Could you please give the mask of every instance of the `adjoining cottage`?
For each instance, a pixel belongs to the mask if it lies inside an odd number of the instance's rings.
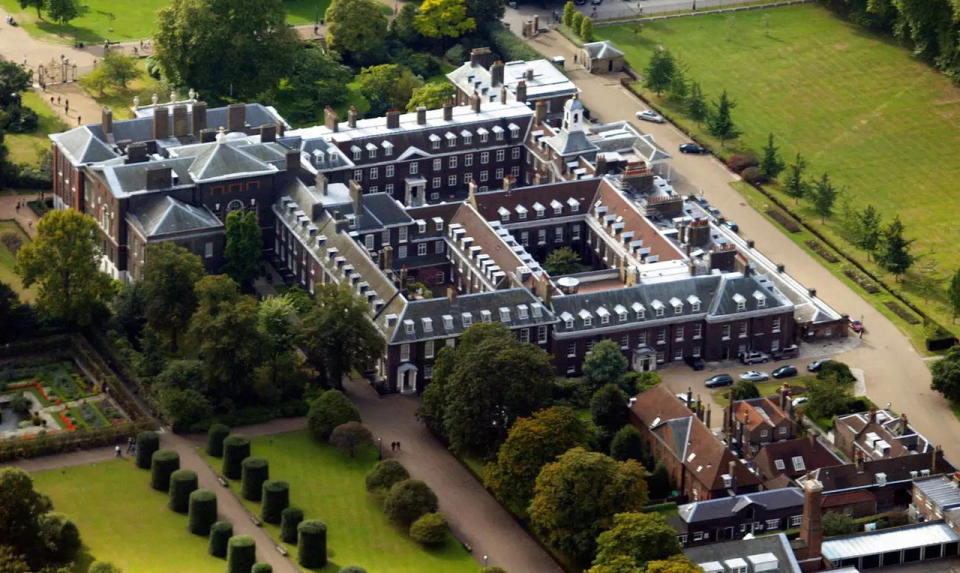
[[[619,72],[623,70],[625,66],[624,52],[615,47],[613,43],[609,41],[599,41],[597,42],[587,43],[582,46],[580,52],[580,57],[585,68],[592,73],[597,74]]]

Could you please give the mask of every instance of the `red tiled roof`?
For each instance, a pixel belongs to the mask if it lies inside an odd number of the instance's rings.
[[[799,438],[772,443],[761,447],[753,461],[761,477],[765,479],[772,479],[778,475],[785,475],[795,478],[815,469],[833,466],[842,463],[829,449],[817,440],[812,440],[807,437]],[[797,456],[803,457],[805,467],[801,470],[797,470],[793,467],[792,459]],[[774,464],[777,459],[783,460],[785,470],[778,470]]]
[[[784,421],[789,420],[789,416],[780,408],[776,398],[764,397],[754,399],[737,401],[734,404],[734,415],[737,421],[744,422],[749,414],[749,422],[746,427],[751,431],[763,424],[774,426]],[[766,415],[765,418],[757,408],[761,408]]]
[[[635,240],[643,240],[643,247],[650,247],[650,254],[659,256],[660,261],[683,259],[684,255],[675,245],[658,233],[656,229],[639,211],[629,198],[613,187],[611,183],[604,179],[598,190],[597,198],[608,209],[606,214],[621,217],[624,224],[624,232],[633,231]]]
[[[822,497],[821,508],[828,508],[864,502],[876,502],[876,497],[870,491],[864,490],[854,490],[852,491],[833,493],[827,493]]]

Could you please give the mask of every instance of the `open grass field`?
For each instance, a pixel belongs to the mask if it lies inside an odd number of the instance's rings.
[[[29,289],[24,289],[19,277],[14,271],[16,258],[4,244],[0,243],[0,281],[7,283],[17,292],[22,300],[29,302],[34,302],[36,295],[36,286]],[[25,244],[30,244],[30,239],[26,234],[14,220],[0,220],[0,235],[10,232],[17,234]]]
[[[47,104],[41,100],[40,96],[32,91],[22,93],[22,104],[38,113],[38,129],[32,133],[20,134],[8,133],[4,134],[4,140],[9,152],[9,157],[12,162],[28,165],[34,167],[39,167],[43,152],[50,149],[50,141],[47,134],[65,130],[66,126]]]
[[[915,239],[914,252],[938,264],[934,276],[946,277],[960,266],[960,259],[954,255],[953,242],[960,234],[960,223],[954,215],[960,207],[960,194],[952,192],[960,176],[960,89],[932,68],[914,60],[906,49],[839,19],[816,4],[725,14],[647,23],[637,35],[632,24],[595,28],[596,37],[613,41],[626,52],[632,67],[642,73],[654,48],[663,45],[683,62],[689,79],[699,81],[710,100],[725,88],[738,105],[733,118],[745,134],[729,148],[745,147],[759,152],[771,131],[777,136],[783,157],[791,159],[798,150],[808,160],[810,176],[826,172],[844,188],[853,208],[872,203],[889,219],[898,213],[905,222],[907,236]],[[943,301],[935,299],[925,306],[908,275],[902,286],[918,303],[932,310],[944,325],[950,323]],[[839,214],[822,226],[808,205],[800,204],[799,212],[834,239],[842,239]],[[701,135],[703,131],[663,99],[647,94],[687,130]],[[861,261],[868,261],[865,252],[854,253]]]
[[[379,507],[365,490],[364,477],[377,461],[376,448],[368,448],[351,459],[329,446],[317,444],[304,431],[253,439],[252,454],[270,460],[270,478],[288,481],[291,487],[291,504],[304,509],[306,519],[319,519],[327,524],[329,563],[321,572],[332,573],[347,565],[359,565],[370,571],[388,571],[392,573],[419,573],[434,571],[447,573],[476,572],[480,567],[453,537],[440,549],[426,550],[410,539],[402,529],[392,525]],[[279,526],[264,524],[272,536],[279,539]],[[259,513],[260,503],[242,501],[252,512]],[[213,468],[219,472],[221,460],[209,458]],[[231,489],[238,493],[239,482],[231,482]],[[297,548],[288,545],[294,556]]]
[[[110,561],[126,572],[152,572],[187,571],[193,573],[222,573],[225,568],[224,560],[209,556],[207,552],[207,538],[190,534],[187,530],[187,517],[166,509],[167,495],[149,488],[149,471],[137,469],[132,458],[127,457],[119,460],[33,473],[32,477],[37,490],[50,496],[56,510],[68,514],[78,526],[85,546],[85,554],[77,571],[84,571],[93,559]]]

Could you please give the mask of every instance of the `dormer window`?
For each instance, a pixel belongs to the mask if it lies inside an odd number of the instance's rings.
[[[579,211],[580,204],[577,200],[573,198],[569,198],[566,203],[569,205],[571,213],[575,213]]]
[[[404,322],[405,331],[407,335],[415,335],[415,324],[413,320],[409,319],[405,319]]]
[[[499,307],[499,313],[500,321],[505,323],[511,321],[510,309],[506,307]]]
[[[498,141],[502,141],[504,138],[504,130],[502,127],[498,126],[494,126],[492,129],[495,135],[495,139]]]
[[[433,331],[432,320],[431,318],[423,318],[422,321],[423,333],[429,333]]]
[[[676,315],[682,314],[683,310],[683,305],[682,301],[675,297],[670,299],[670,303],[673,308]]]
[[[455,147],[457,142],[457,137],[454,133],[450,132],[446,132],[445,137],[447,140],[448,147]]]
[[[736,305],[736,310],[739,312],[746,310],[746,299],[741,294],[737,293],[738,294],[734,294],[732,298]]]
[[[351,149],[353,160],[360,160],[361,158],[362,151],[360,147],[353,145],[355,146],[351,146]]]
[[[472,314],[468,312],[461,313],[461,318],[464,328],[469,328],[472,324]]]
[[[477,130],[478,136],[479,134],[480,143],[487,143],[488,139],[488,136],[489,132],[484,128],[482,127]]]
[[[369,143],[365,146],[368,152],[368,156],[371,160],[372,159],[376,157],[377,147],[374,143]]]
[[[570,329],[574,329],[574,316],[567,312],[562,313],[560,318],[564,323],[565,328]]]
[[[555,199],[552,200],[550,205],[553,211],[553,214],[558,215],[562,214],[562,209],[563,205]]]
[[[445,330],[452,331],[454,328],[453,315],[443,315],[442,317]]]
[[[416,221],[418,228],[418,232],[422,234],[426,232],[426,221],[417,219]]]
[[[429,139],[431,143],[431,148],[435,150],[439,149],[440,147],[441,138],[437,135],[435,134],[431,134],[429,138]]]
[[[468,130],[464,129],[460,134],[464,141],[465,146],[466,145],[471,145],[472,143],[472,133]]]
[[[664,315],[665,306],[658,300],[653,300],[651,304],[655,311],[655,316],[659,317],[665,316]]]
[[[596,312],[600,319],[600,324],[603,325],[609,324],[610,320],[610,314],[605,307],[599,307]]]
[[[540,303],[535,303],[531,305],[532,311],[532,317],[538,319],[542,317],[542,313],[543,307]]]
[[[628,313],[626,308],[621,305],[617,305],[615,308],[615,312],[617,313],[619,322],[625,322],[628,317]]]
[[[529,318],[529,308],[525,305],[517,305],[518,313],[518,320],[525,320]]]
[[[435,231],[440,232],[442,232],[444,224],[444,220],[439,217],[435,217],[431,220],[434,222],[434,227]]]
[[[762,308],[766,306],[766,296],[759,291],[754,291],[753,296],[756,302],[757,308]]]
[[[632,309],[634,310],[637,320],[641,320],[645,318],[645,307],[638,302],[632,303]]]
[[[510,218],[510,211],[504,207],[501,206],[498,210],[498,213],[502,222],[508,222]]]
[[[690,295],[687,299],[691,306],[691,311],[695,313],[700,312],[701,306],[701,301],[698,297],[694,295]]]
[[[592,314],[588,311],[584,309],[579,312],[579,315],[583,322],[583,325],[586,327],[592,326]]]
[[[515,208],[517,215],[518,220],[523,220],[527,218],[528,210],[522,205],[517,205]]]
[[[492,320],[492,315],[491,311],[487,310],[481,310],[481,319],[483,323],[490,323]]]
[[[382,144],[385,156],[391,156],[393,151],[393,144],[389,141],[383,141]]]
[[[541,204],[539,202],[535,203],[534,203],[533,207],[535,211],[538,218],[542,218],[545,214],[545,207]]]
[[[513,123],[510,123],[508,127],[510,131],[512,139],[513,138],[518,138],[520,135],[520,127]]]

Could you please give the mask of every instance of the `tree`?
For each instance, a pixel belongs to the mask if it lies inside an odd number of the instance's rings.
[[[952,317],[953,322],[956,322],[957,315],[960,315],[960,270],[957,270],[953,275],[947,290],[947,298]]]
[[[410,537],[415,541],[428,547],[441,545],[446,541],[449,528],[446,520],[442,514],[433,512],[424,514],[411,524],[409,531]]]
[[[36,323],[36,318],[32,308],[28,305],[21,303],[17,294],[8,284],[0,281],[0,324],[5,325],[0,331],[0,343],[16,340],[34,330]]]
[[[390,459],[380,461],[366,476],[365,483],[367,491],[372,492],[388,490],[396,483],[409,479],[409,474],[402,464],[396,460]]]
[[[281,0],[253,0],[237,3],[214,0],[175,0],[157,13],[157,29],[154,36],[154,58],[165,79],[176,85],[192,87],[205,95],[211,102],[255,100],[259,94],[275,88],[279,80],[290,71],[298,54],[296,48],[299,42],[295,31],[285,23],[285,11]]]
[[[270,297],[262,301],[257,312],[257,329],[264,344],[263,350],[268,359],[268,365],[270,369],[270,380],[272,385],[276,386],[278,378],[278,372],[285,356],[289,356],[294,353],[294,345],[296,341],[299,318],[292,300],[287,295]]]
[[[342,378],[352,370],[364,371],[382,355],[384,350],[384,340],[367,315],[368,305],[347,287],[330,284],[324,284],[317,289],[315,306],[302,318],[298,339],[309,363],[319,372],[320,380],[326,387],[342,388]]]
[[[307,415],[308,427],[314,439],[321,441],[329,440],[334,429],[348,422],[360,422],[360,414],[355,405],[339,390],[327,390],[318,396],[311,405]]]
[[[94,561],[88,569],[87,573],[122,573],[121,569],[109,562],[101,561]]]
[[[384,501],[384,512],[392,520],[405,525],[412,523],[425,514],[438,511],[438,500],[434,492],[423,481],[409,479],[394,484],[390,489]]]
[[[661,513],[619,513],[613,517],[613,526],[599,535],[597,542],[597,552],[594,564],[601,565],[619,556],[626,556],[632,559],[636,567],[642,568],[650,561],[666,559],[681,552],[681,548],[676,538],[676,532],[666,521]]]
[[[828,174],[824,173],[819,180],[815,181],[813,186],[811,199],[815,210],[821,218],[822,223],[826,217],[832,216],[833,211],[833,207],[840,192],[832,183],[829,178]]]
[[[430,427],[441,431],[455,452],[469,451],[484,455],[492,454],[505,439],[516,419],[527,416],[549,404],[554,386],[554,368],[549,355],[541,347],[520,342],[506,326],[498,322],[475,324],[465,331],[456,347],[443,349],[435,363],[433,380],[424,394],[424,402],[418,414]]]
[[[852,516],[838,511],[828,511],[823,514],[822,519],[823,534],[828,537],[832,536],[856,533],[860,528]]]
[[[606,435],[610,436],[622,427],[627,421],[628,412],[627,405],[628,397],[617,385],[611,383],[603,386],[595,392],[590,402],[591,417],[594,423],[604,431]]]
[[[415,89],[421,87],[423,83],[421,79],[414,75],[411,70],[398,64],[382,64],[362,69],[357,79],[358,90],[370,103],[370,114],[382,115],[389,109],[405,109]]]
[[[67,516],[61,513],[51,511],[41,516],[39,520],[39,532],[40,540],[53,560],[63,562],[72,561],[82,545],[78,528]]]
[[[584,379],[594,391],[607,384],[619,384],[627,371],[629,366],[629,362],[622,352],[618,343],[609,339],[605,339],[594,344],[588,357],[584,360],[583,367]]]
[[[809,189],[809,185],[804,178],[804,171],[806,167],[806,163],[801,154],[797,153],[795,160],[789,166],[789,171],[788,176],[784,184],[784,190],[787,194],[795,199],[795,205],[802,198],[807,195]]]
[[[659,96],[670,87],[671,81],[676,69],[676,65],[672,55],[666,48],[660,47],[654,50],[649,63],[646,69],[645,86],[649,89],[653,90]]]
[[[915,263],[916,257],[909,252],[914,239],[905,239],[903,235],[904,227],[898,214],[891,223],[883,230],[880,241],[879,249],[875,257],[878,264],[884,269],[894,274],[897,280]]]
[[[775,144],[773,132],[768,135],[768,141],[763,150],[763,157],[760,163],[760,169],[761,173],[765,179],[770,180],[776,179],[779,174],[785,169],[785,165],[779,155],[779,149]]]
[[[15,548],[8,545],[0,545],[0,571],[7,573],[32,573],[32,570],[25,556]]]
[[[354,61],[359,64],[372,62],[383,51],[387,34],[387,19],[381,9],[382,5],[374,0],[333,0],[325,12],[327,23],[327,46],[343,54],[347,54]]]
[[[20,275],[24,288],[38,284],[37,307],[41,312],[64,320],[74,325],[83,326],[90,324],[96,311],[102,307],[111,293],[110,277],[99,270],[100,258],[102,254],[98,227],[94,219],[77,211],[68,209],[51,211],[42,217],[37,226],[37,235],[32,244],[24,245],[17,253],[16,272]]]
[[[589,42],[593,40],[593,24],[592,19],[588,17],[584,17],[582,21],[578,32],[580,37],[585,41]]]
[[[644,573],[702,573],[702,569],[683,554],[678,554],[662,560],[649,561]]]
[[[447,100],[451,100],[455,95],[455,89],[452,84],[445,82],[430,82],[414,89],[410,98],[406,106],[406,111],[411,112],[416,111],[418,107],[422,106],[428,109],[439,109]]]
[[[598,534],[612,526],[614,514],[639,510],[647,501],[648,493],[644,467],[634,461],[618,462],[604,455],[578,447],[570,450],[542,469],[536,480],[534,497],[530,506],[531,524],[547,544],[582,564],[587,563],[594,555]]]
[[[552,276],[557,276],[575,273],[580,269],[580,257],[572,248],[564,246],[553,250],[547,257],[544,264],[544,269]]]
[[[137,65],[137,60],[135,57],[126,55],[121,51],[107,49],[98,64],[98,69],[102,70],[106,78],[114,85],[122,89],[126,89],[128,82],[139,76],[139,71]]]
[[[415,26],[415,20],[417,13],[418,7],[416,3],[405,3],[402,7],[397,15],[389,24],[389,29],[391,36],[405,46],[413,46],[423,40]]]
[[[610,456],[614,459],[619,461],[634,460],[641,461],[645,454],[643,440],[642,436],[637,428],[631,424],[626,424],[615,434],[611,442],[610,449]]]
[[[38,20],[43,20],[42,16],[41,11],[44,7],[46,3],[46,0],[20,0],[19,2],[21,9],[26,9],[32,7],[34,7],[36,11]]]
[[[806,405],[806,412],[813,419],[827,419],[846,412],[853,397],[853,382],[852,375],[848,378],[838,370],[826,375],[818,372],[818,376],[807,383],[806,395],[809,399]]]
[[[672,487],[670,475],[663,462],[657,461],[654,466],[654,468],[648,478],[648,483],[650,495],[653,499],[663,499],[669,497],[672,492]]]
[[[31,557],[31,562],[36,554],[40,540],[41,522],[43,515],[52,509],[52,505],[48,497],[34,490],[32,479],[28,473],[18,468],[5,467],[0,469],[0,538],[19,552]]]
[[[671,78],[668,93],[668,100],[679,106],[684,106],[689,95],[689,86],[683,65],[678,62],[675,66],[674,72]]]
[[[226,244],[224,253],[225,261],[223,271],[232,278],[243,288],[247,288],[258,273],[258,266],[262,245],[261,231],[255,211],[236,210],[228,213],[225,226]]]
[[[636,566],[633,559],[627,556],[617,556],[601,565],[596,565],[590,568],[586,573],[644,573],[644,571]]]
[[[473,32],[478,27],[475,19],[467,16],[467,10],[464,0],[423,0],[414,19],[415,29],[426,38],[443,40],[447,38],[457,38],[466,33]]]
[[[358,422],[350,421],[335,427],[330,436],[330,444],[343,452],[347,453],[351,458],[355,456],[356,449],[361,446],[373,444],[373,437],[370,431],[364,426]]]
[[[947,399],[954,402],[960,401],[960,346],[954,346],[943,358],[931,364],[932,378],[931,388],[939,392]]]
[[[571,448],[578,446],[588,447],[593,439],[586,424],[568,407],[556,406],[533,413],[531,417],[518,419],[511,429],[504,443],[500,446],[496,460],[485,467],[483,484],[516,515],[524,515],[533,496],[534,483],[542,467]]]
[[[621,378],[620,386],[630,397],[643,392],[661,383],[662,379],[658,373],[653,371],[641,372],[629,371]]]
[[[564,25],[570,27],[572,26],[574,14],[577,12],[576,6],[572,0],[567,0],[564,6],[563,13],[562,21]]]
[[[74,19],[80,14],[80,6],[77,0],[46,0],[45,4],[47,15],[54,21],[58,23],[62,26],[66,25],[69,21]]]
[[[17,102],[16,95],[30,88],[32,83],[32,71],[17,63],[0,58],[0,108],[6,108],[11,104]]]
[[[349,67],[342,64],[338,52],[322,50],[320,46],[312,43],[301,43],[296,52],[296,58],[287,74],[280,81],[271,97],[285,118],[292,122],[310,122],[316,120],[320,112],[326,105],[335,106],[346,102],[349,95],[346,85],[352,80],[353,74]]]
[[[707,128],[709,133],[721,140],[721,146],[724,146],[726,141],[738,138],[741,132],[735,125],[731,116],[731,112],[737,105],[730,99],[725,89],[717,101],[713,103],[714,108],[707,118]]]
[[[162,242],[147,248],[142,280],[145,302],[145,317],[150,328],[155,332],[162,335],[173,351],[177,350],[179,337],[185,331],[197,304],[194,286],[206,273],[199,257],[188,250],[171,242]]]
[[[699,125],[706,120],[709,114],[709,110],[706,99],[698,82],[694,81],[690,85],[689,94],[686,103],[686,109],[689,116]]]
[[[872,205],[868,205],[863,210],[855,213],[855,245],[867,251],[868,255],[876,251],[880,243],[882,218],[879,212]]]
[[[194,425],[209,419],[213,411],[212,407],[207,397],[198,391],[191,388],[185,389],[173,387],[162,387],[157,391],[159,405],[167,422],[171,425],[174,432],[182,432],[189,431]]]
[[[756,384],[748,380],[741,380],[731,387],[730,394],[730,400],[744,400],[758,398],[760,397],[760,392]]]
[[[466,12],[468,17],[472,18],[478,23],[499,21],[504,16],[505,4],[504,0],[466,0]]]
[[[583,20],[585,16],[581,12],[575,11],[571,19],[571,26],[572,30],[575,34],[579,33],[579,30],[582,24]]]

